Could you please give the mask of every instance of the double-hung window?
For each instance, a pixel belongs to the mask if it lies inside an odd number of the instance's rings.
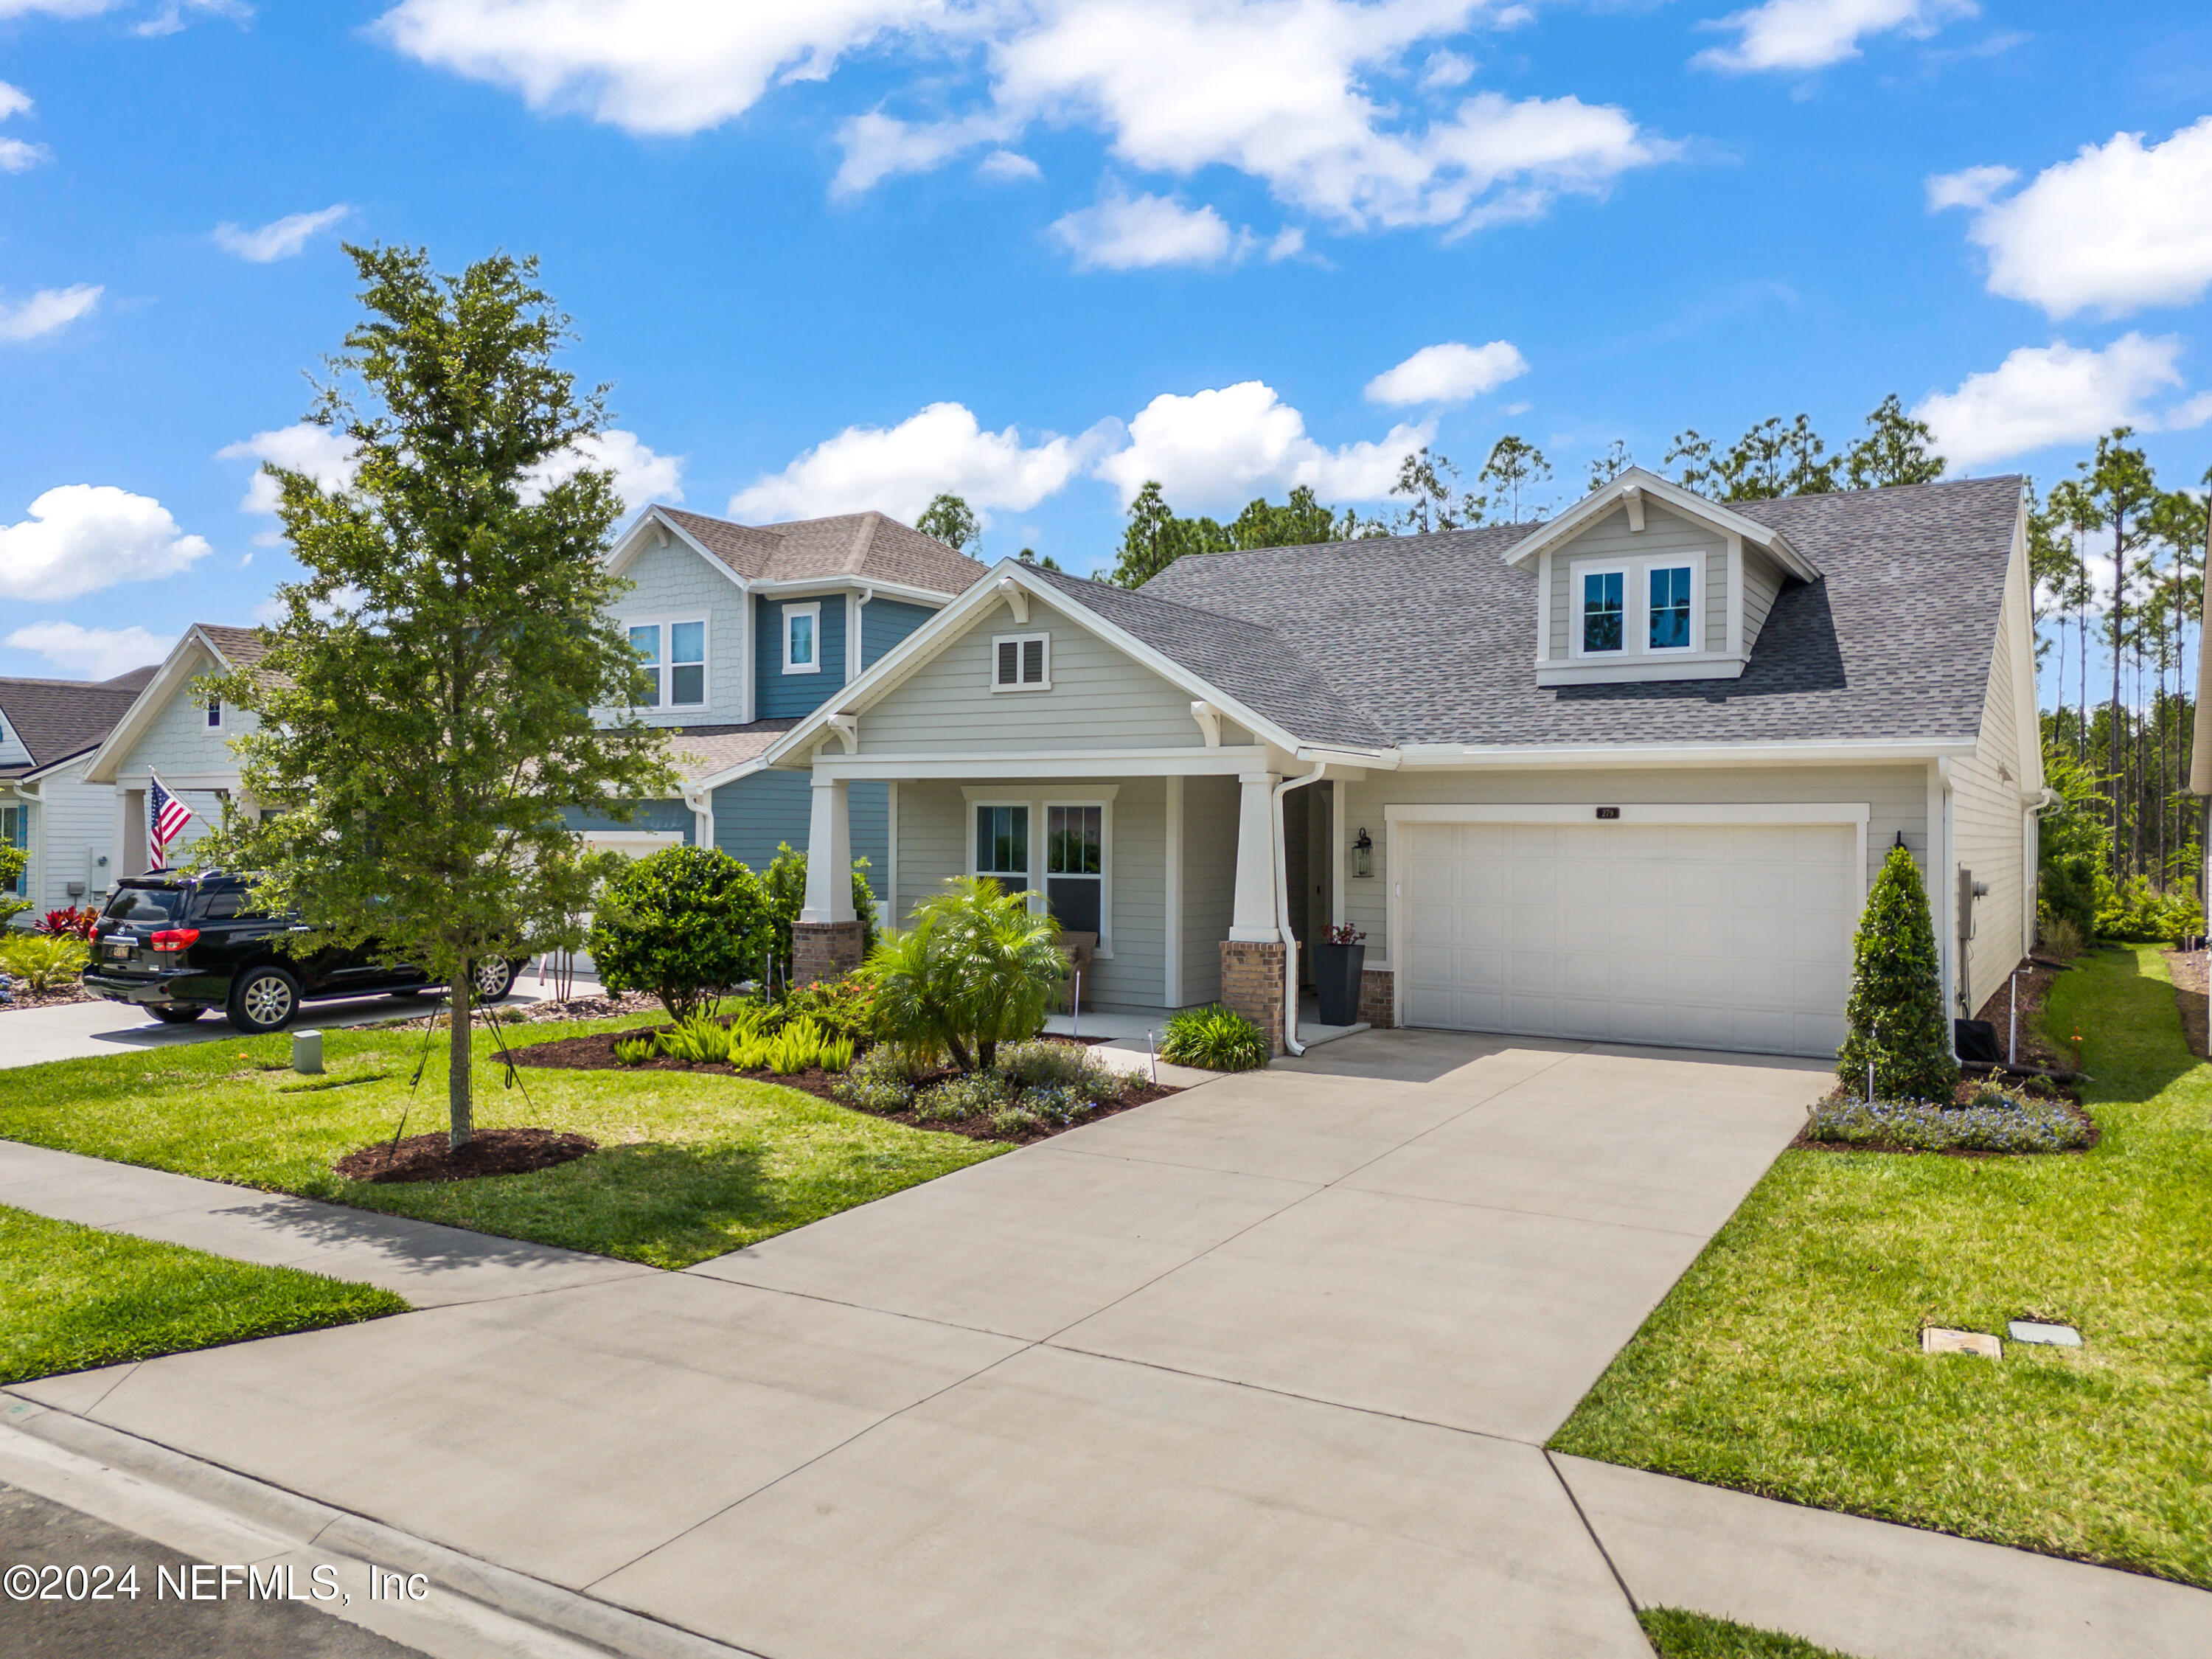
[[[222,729],[222,716],[223,706],[220,699],[210,699],[204,706],[204,727],[209,730],[218,731]]]
[[[628,635],[646,681],[640,706],[650,708],[689,708],[703,707],[707,701],[707,624],[702,619],[629,625]]]
[[[1585,658],[1630,657],[1693,652],[1698,644],[1698,613],[1703,564],[1661,558],[1575,567],[1570,587],[1573,606],[1570,621],[1572,656]]]
[[[1616,653],[1623,649],[1626,573],[1620,568],[1600,571],[1586,571],[1582,574],[1581,651],[1586,654]]]
[[[1063,932],[1102,933],[1103,875],[1103,806],[1097,805],[1048,805],[1046,809],[1045,889],[1048,908]]]
[[[1654,566],[1647,569],[1648,593],[1646,648],[1652,651],[1687,650],[1692,643],[1692,566]]]
[[[977,803],[975,806],[975,874],[994,880],[1004,893],[1028,890],[1030,882],[1029,838],[1030,809],[1026,805]]]
[[[783,607],[784,647],[784,673],[810,673],[820,672],[820,635],[821,604],[817,601],[802,605],[787,604]]]

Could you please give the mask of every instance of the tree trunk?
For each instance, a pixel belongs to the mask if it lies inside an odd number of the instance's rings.
[[[470,1032],[472,989],[472,963],[462,960],[450,987],[451,1040],[449,1054],[449,1145],[456,1151],[466,1146],[472,1137],[472,1104]]]
[[[2116,881],[2124,879],[2125,757],[2120,724],[2123,692],[2123,667],[2125,647],[2125,592],[2124,543],[2116,518],[2114,553],[2115,567],[2111,632],[2112,664],[2112,698],[2108,724],[2108,769],[2112,775],[2112,860]]]

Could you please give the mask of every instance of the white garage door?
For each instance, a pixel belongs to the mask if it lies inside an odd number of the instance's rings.
[[[1851,934],[1860,897],[1854,825],[1711,825],[1585,822],[1568,823],[1394,823],[1403,935],[1403,1017],[1412,1025],[1767,1053],[1831,1056],[1842,1042]]]

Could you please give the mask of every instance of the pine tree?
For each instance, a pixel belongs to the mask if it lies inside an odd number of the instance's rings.
[[[1888,854],[1873,884],[1854,943],[1854,976],[1847,1006],[1847,1036],[1838,1055],[1838,1075],[1847,1090],[1864,1090],[1870,1060],[1877,1098],[1951,1102],[1960,1077],[1946,1018],[1933,921],[1923,877],[1909,850],[1899,846]]]

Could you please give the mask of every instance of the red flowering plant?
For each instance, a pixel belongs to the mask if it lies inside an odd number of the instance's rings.
[[[40,934],[88,940],[94,937],[99,918],[99,910],[91,907],[64,907],[47,911],[33,927]]]
[[[1366,936],[1363,931],[1348,924],[1332,924],[1326,927],[1328,944],[1338,945],[1350,945],[1363,943]]]

